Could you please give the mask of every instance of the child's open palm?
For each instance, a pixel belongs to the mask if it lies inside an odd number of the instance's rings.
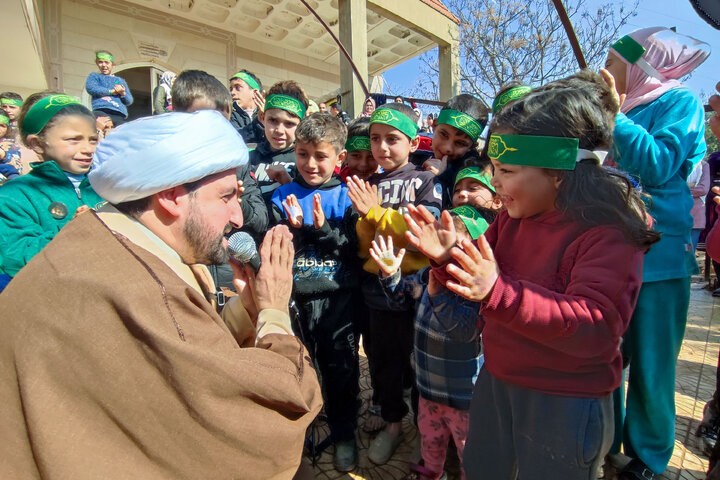
[[[319,193],[315,193],[313,196],[313,221],[315,229],[321,229],[325,222],[325,217],[321,202],[321,197]]]
[[[366,216],[371,209],[378,204],[377,191],[377,186],[370,186],[369,182],[364,181],[357,176],[353,176],[347,178],[347,183],[349,190],[348,195],[354,207],[360,216]]]
[[[410,203],[407,207],[408,212],[404,216],[408,229],[406,236],[409,242],[429,258],[438,263],[446,263],[450,258],[450,249],[456,244],[457,236],[451,215],[448,211],[442,211],[441,222],[437,221],[433,215],[421,204],[418,208]]]
[[[499,270],[493,252],[484,235],[480,235],[477,241],[479,249],[469,239],[464,239],[461,243],[462,249],[457,247],[452,248],[451,255],[457,262],[459,267],[453,264],[447,265],[447,272],[455,278],[458,282],[448,281],[446,287],[453,292],[469,300],[477,302],[484,301],[490,295],[499,275]]]
[[[304,218],[302,209],[300,206],[296,196],[290,193],[282,203],[284,209],[288,219],[288,223],[294,228],[298,228],[302,227]]]
[[[383,277],[387,277],[391,276],[397,272],[406,253],[406,249],[401,249],[395,254],[392,237],[388,236],[386,241],[383,236],[379,236],[377,240],[373,240],[371,246],[369,253],[378,266]]]

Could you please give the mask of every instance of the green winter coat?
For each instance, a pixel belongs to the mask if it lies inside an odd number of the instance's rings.
[[[2,251],[0,258],[0,273],[5,273],[12,277],[55,237],[62,227],[72,219],[77,208],[84,204],[93,209],[106,202],[94,191],[85,176],[77,190],[60,167],[53,161],[32,164],[34,169],[26,175],[13,179],[0,187],[0,247]]]

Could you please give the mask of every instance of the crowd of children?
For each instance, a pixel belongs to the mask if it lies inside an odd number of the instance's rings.
[[[443,479],[448,444],[452,438],[460,458],[462,478],[593,479],[609,451],[618,452],[621,444],[632,461],[620,473],[620,480],[651,478],[665,469],[672,451],[674,414],[674,367],[684,329],[692,270],[689,176],[705,153],[702,107],[697,97],[676,81],[708,57],[703,45],[663,28],[637,30],[611,46],[606,70],[598,74],[587,71],[535,88],[511,83],[497,95],[491,121],[482,101],[466,93],[449,99],[434,120],[430,159],[418,154],[418,113],[402,101],[378,105],[369,97],[360,116],[348,125],[339,110],[314,112],[305,90],[294,80],[279,81],[266,90],[256,74],[242,69],[225,84],[204,72],[190,69],[165,79],[157,113],[210,109],[222,112],[252,149],[248,164],[238,169],[245,230],[258,240],[274,224],[288,224],[295,244],[293,328],[313,358],[321,381],[336,470],[350,472],[358,465],[359,349],[361,335],[373,389],[371,415],[363,429],[375,433],[367,454],[376,465],[388,462],[403,439],[402,421],[412,408],[421,437],[420,457],[408,478]],[[124,122],[133,98],[124,80],[111,74],[115,59],[109,51],[96,52],[98,70],[86,80],[94,111],[60,92],[42,92],[21,100],[9,93],[0,95],[0,173],[8,180],[0,189],[0,289],[75,216],[104,202],[86,181],[96,146],[103,133],[95,118],[109,117],[115,126]],[[24,167],[16,137],[42,161]],[[232,270],[227,265],[216,268],[217,284],[232,286]],[[621,387],[626,363],[630,364],[626,414]],[[487,138],[481,152],[478,145],[484,130]]]

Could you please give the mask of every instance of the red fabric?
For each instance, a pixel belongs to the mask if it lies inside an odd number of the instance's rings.
[[[720,262],[720,221],[715,221],[705,240],[706,244],[706,254],[710,256],[715,262]],[[715,211],[716,213],[716,217],[720,217],[720,206],[716,205]]]
[[[622,362],[618,344],[631,319],[641,284],[642,252],[627,243],[618,228],[606,226],[584,229],[563,219],[562,214],[553,212],[529,219],[511,219],[506,212],[501,212],[485,234],[493,250],[501,273],[488,300],[479,311],[484,317],[483,343],[485,350],[485,365],[495,377],[513,384],[555,395],[583,397],[601,397],[609,394],[620,385]],[[443,277],[441,269],[436,268],[432,273]]]

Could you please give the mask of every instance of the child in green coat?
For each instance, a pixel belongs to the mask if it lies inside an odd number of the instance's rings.
[[[95,208],[105,201],[94,192],[87,179],[87,173],[91,168],[98,137],[92,113],[75,98],[67,95],[42,92],[29,97],[21,109],[19,121],[22,142],[42,157],[43,161],[33,164],[33,170],[28,174],[9,181],[0,188],[0,243],[2,250],[0,257],[0,273],[12,278],[27,263],[75,216],[89,208]]]

